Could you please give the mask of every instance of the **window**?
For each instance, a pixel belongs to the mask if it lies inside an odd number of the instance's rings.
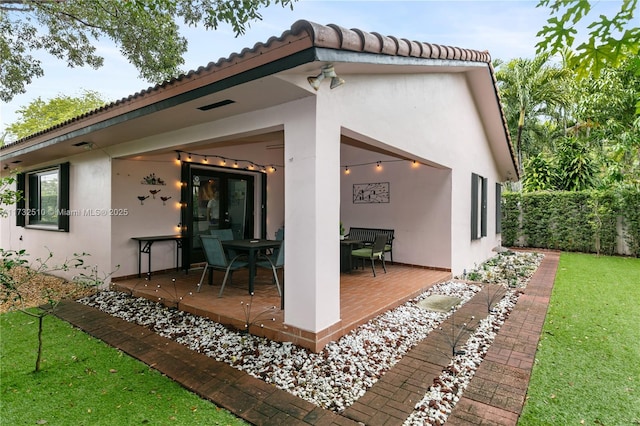
[[[472,172],[471,193],[471,240],[479,239],[487,235],[487,179]]]
[[[69,162],[54,167],[35,171],[24,174],[18,175],[18,188],[24,195],[23,200],[17,205],[17,226],[23,226],[65,231],[69,231],[69,217],[67,213],[69,209]]]
[[[496,182],[495,187],[495,205],[496,219],[495,217],[496,234],[500,234],[502,232],[501,228],[502,218],[502,209],[501,188],[501,184]]]

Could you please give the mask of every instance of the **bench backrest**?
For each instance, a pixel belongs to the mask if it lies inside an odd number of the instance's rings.
[[[394,238],[394,229],[367,228],[355,227],[351,227],[348,234],[350,239],[356,240],[360,240],[367,243],[374,243],[376,236],[382,234],[387,236],[387,244],[391,245]]]

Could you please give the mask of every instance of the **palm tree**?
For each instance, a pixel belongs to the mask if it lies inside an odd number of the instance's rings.
[[[516,134],[511,136],[516,142],[516,150],[520,167],[523,160],[523,150],[527,157],[532,154],[525,149],[523,136],[527,127],[535,133],[535,126],[540,125],[543,118],[559,121],[564,118],[564,112],[569,102],[569,92],[567,86],[571,73],[567,68],[549,65],[550,54],[541,54],[532,59],[516,58],[504,64],[498,62],[496,76],[498,80],[501,98],[503,102],[509,123],[516,126]]]

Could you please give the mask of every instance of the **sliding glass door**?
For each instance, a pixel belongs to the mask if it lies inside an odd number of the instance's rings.
[[[202,250],[200,235],[210,235],[210,231],[216,229],[232,229],[234,239],[247,239],[256,237],[256,227],[263,229],[264,216],[263,205],[260,201],[264,195],[265,177],[257,172],[237,171],[230,169],[194,164],[184,162],[182,173],[183,191],[183,203],[187,201],[182,211],[183,235],[188,238],[183,245],[183,266],[205,261]],[[257,229],[261,235],[261,229]]]

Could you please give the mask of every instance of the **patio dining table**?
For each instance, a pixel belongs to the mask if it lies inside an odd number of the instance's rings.
[[[244,239],[242,240],[226,240],[220,241],[225,249],[229,249],[246,252],[248,254],[249,270],[249,294],[254,293],[254,282],[256,271],[256,260],[261,250],[271,249],[280,247],[281,241],[277,240],[257,239]]]

